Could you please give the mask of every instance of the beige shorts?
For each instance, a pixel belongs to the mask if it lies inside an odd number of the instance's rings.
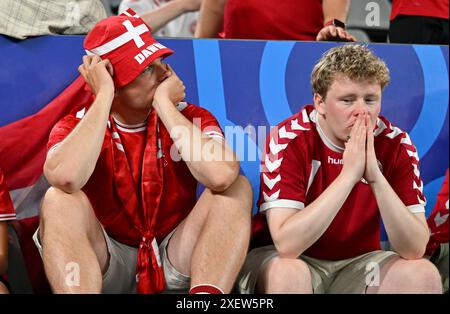
[[[299,258],[307,264],[311,273],[312,286],[314,294],[331,293],[364,293],[368,285],[376,284],[377,277],[371,276],[377,273],[388,260],[398,255],[394,252],[381,250],[367,253],[356,257],[343,260],[334,261],[317,259],[301,255]],[[244,294],[250,294],[255,293],[255,288],[261,269],[272,259],[278,256],[276,249],[273,245],[257,248],[250,251],[243,266],[236,282],[238,292]]]
[[[125,245],[109,237],[106,232],[102,227],[103,232],[110,258],[108,267],[106,271],[103,275],[102,288],[102,293],[112,294],[119,293],[136,293],[136,277],[135,273],[137,258],[137,248]],[[167,246],[174,232],[173,230],[159,245],[160,258],[161,258],[166,284],[166,293],[175,292],[188,292],[190,285],[190,277],[179,273],[169,261],[167,255]],[[42,248],[39,237],[39,227],[33,236],[34,241],[42,257]]]

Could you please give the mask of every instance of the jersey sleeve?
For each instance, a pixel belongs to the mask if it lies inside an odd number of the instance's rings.
[[[55,125],[52,129],[49,136],[49,140],[47,144],[47,152],[48,152],[53,148],[55,147],[66,138],[69,133],[74,129],[80,120],[72,115],[68,115],[62,119],[58,122]]]
[[[266,144],[265,153],[262,160],[260,180],[259,210],[262,212],[272,208],[292,208],[300,210],[304,208],[306,193],[307,182],[305,181],[306,165],[306,160],[304,152],[300,148],[299,143],[303,139],[300,137],[285,144],[281,141],[277,140],[277,137],[272,130]]]
[[[181,102],[177,107],[185,116],[193,122],[193,124],[200,128],[205,135],[211,138],[219,140],[224,140],[224,134],[217,120],[212,113],[205,109],[194,105]]]
[[[86,106],[77,112],[74,112],[74,114],[70,114],[66,116],[58,122],[55,125],[52,129],[50,133],[49,138],[47,145],[47,153],[53,149],[66,138],[83,118],[87,112]],[[102,146],[102,150],[108,145],[106,140],[108,137],[106,132],[105,137]]]
[[[201,121],[201,129],[204,134],[209,137],[215,139],[222,140],[224,139],[224,135],[222,130],[218,122],[214,116],[208,111],[204,109],[202,110]]]
[[[12,220],[16,219],[16,213],[11,199],[9,193],[8,188],[7,188],[4,176],[1,170],[0,171],[0,221],[5,221]]]
[[[423,182],[420,174],[419,165],[419,158],[417,150],[413,144],[408,134],[404,132],[401,136],[398,151],[398,157],[395,164],[394,170],[390,177],[390,184],[396,193],[408,209],[413,213],[418,213],[425,212],[426,199],[423,192]]]

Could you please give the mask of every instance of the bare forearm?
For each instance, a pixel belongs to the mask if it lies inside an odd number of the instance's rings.
[[[429,233],[424,216],[422,219],[409,211],[392,188],[383,175],[380,180],[373,184],[371,186],[376,198],[377,202],[386,230],[390,243],[399,255],[406,259],[414,259],[421,258],[425,251],[426,245],[429,239]]]
[[[276,235],[274,239],[275,244],[281,256],[291,258],[296,258],[320,238],[330,225],[347,198],[353,188],[354,183],[345,178],[341,173],[333,182],[317,199],[306,207],[287,219],[279,228],[276,233],[272,232],[272,236]]]
[[[212,139],[203,134],[200,128],[184,117],[168,99],[154,101],[154,105],[158,115],[171,135],[175,145],[182,158],[186,163],[191,172],[196,179],[210,189],[216,191],[222,191],[229,187],[237,177],[239,172],[239,163],[234,153],[224,141],[222,142]]]
[[[156,9],[146,13],[142,14],[141,18],[142,18],[147,25],[151,28],[153,32],[155,32],[172,20],[176,18],[180,15],[186,12],[185,8],[182,1],[173,0],[169,2],[162,6]]]
[[[99,94],[83,118],[69,135],[56,147],[49,154],[44,166],[44,173],[50,184],[63,190],[66,192],[71,193],[81,189],[88,180],[94,169],[101,150],[113,96],[110,94]]]
[[[322,5],[323,6],[324,22],[326,22],[333,19],[338,19],[344,22],[346,21],[348,14],[351,2],[350,0],[323,0]]]
[[[197,38],[207,38],[216,37],[221,30],[223,23],[224,8],[227,0],[203,0],[201,5],[198,22],[196,29],[195,36]]]

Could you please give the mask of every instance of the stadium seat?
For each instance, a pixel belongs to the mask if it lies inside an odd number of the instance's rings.
[[[385,0],[360,0],[356,1],[352,1],[347,21],[348,28],[353,31],[355,30],[364,31],[372,42],[387,42],[387,38],[389,27],[389,20],[391,9],[391,5],[389,1]],[[363,37],[359,38],[360,35],[358,31],[358,36],[353,35],[360,41],[363,42],[367,42]]]
[[[361,42],[366,43],[371,42],[369,35],[364,30],[360,29],[350,29],[349,27],[348,32],[356,38],[358,42]]]
[[[348,28],[366,29],[379,30],[389,30],[389,18],[391,10],[391,4],[386,0],[358,0],[356,1],[352,1],[347,21]],[[379,8],[379,21],[374,21],[371,19],[372,13],[375,14],[375,10]],[[373,26],[371,22],[373,22]]]

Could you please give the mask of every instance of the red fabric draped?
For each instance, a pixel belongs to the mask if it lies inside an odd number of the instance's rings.
[[[114,163],[113,164],[114,182],[124,210],[142,237],[138,250],[138,256],[136,268],[137,290],[140,293],[155,293],[163,291],[165,287],[164,275],[159,256],[158,247],[155,237],[155,229],[156,219],[163,189],[163,173],[162,158],[158,158],[158,120],[157,115],[153,109],[148,118],[146,132],[146,146],[144,152],[142,167],[141,186],[141,198],[142,202],[137,201],[139,196],[136,191],[130,166],[128,161],[113,119],[110,116],[110,123],[113,135],[112,138],[113,143],[112,147]],[[142,206],[141,210],[142,216],[135,215],[135,209]]]

